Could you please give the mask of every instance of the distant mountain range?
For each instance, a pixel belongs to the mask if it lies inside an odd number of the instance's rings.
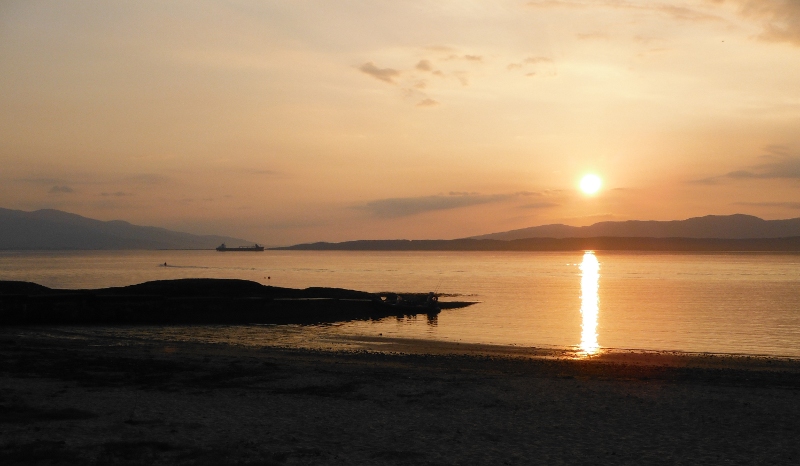
[[[610,251],[657,251],[690,252],[800,252],[800,236],[785,238],[759,238],[737,239],[700,238],[607,237],[575,238],[529,238],[513,240],[475,239],[468,238],[449,240],[366,240],[331,243],[322,242],[297,245],[272,249],[281,250],[327,250],[350,251],[583,251],[587,250]]]
[[[753,216],[738,214],[727,216],[706,216],[677,221],[639,221],[603,222],[584,227],[576,227],[564,225],[547,225],[453,240],[364,240],[335,243],[317,243],[301,244],[278,249],[303,250],[460,251],[563,251],[596,250],[679,251],[800,251],[800,218],[768,221]]]
[[[705,216],[676,221],[638,221],[602,222],[583,227],[576,227],[558,224],[541,226],[452,240],[363,240],[338,243],[321,243],[301,244],[278,249],[309,250],[579,250],[589,249],[610,250],[721,251],[800,251],[800,218],[781,220],[764,220],[753,216],[737,214],[726,216]],[[0,250],[103,250],[126,249],[212,249],[222,243],[232,247],[254,244],[253,242],[237,238],[211,235],[201,236],[154,227],[133,225],[124,221],[100,221],[61,211],[49,209],[28,212],[0,208]]]
[[[672,221],[609,221],[596,223],[589,226],[577,227],[560,224],[552,224],[483,235],[472,237],[472,239],[516,240],[530,238],[579,238],[602,237],[639,237],[662,238],[710,238],[733,239],[768,238],[783,238],[800,236],[800,218],[781,220],[766,220],[753,216],[741,214],[723,216],[712,215]]]
[[[229,246],[252,245],[253,242],[231,237],[208,235],[195,235],[155,227],[134,225],[124,221],[101,221],[57,210],[47,209],[30,212],[0,208],[0,249],[9,250],[104,250],[127,249],[212,249],[224,242]]]

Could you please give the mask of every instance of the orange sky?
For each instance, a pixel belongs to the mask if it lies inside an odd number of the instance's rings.
[[[588,224],[604,219],[678,219],[707,214],[749,213],[770,219],[800,217],[800,0],[777,0],[349,1],[6,1],[0,8],[0,207],[27,210],[55,208],[105,220],[117,219],[197,233],[229,234],[276,246],[304,241],[394,238],[454,238],[549,223]],[[577,192],[579,179],[590,171],[604,178],[603,190],[592,198]]]

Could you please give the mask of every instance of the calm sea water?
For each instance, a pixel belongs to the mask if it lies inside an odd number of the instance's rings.
[[[482,252],[324,252],[278,251],[259,253],[220,253],[213,251],[82,252],[0,252],[0,279],[33,281],[54,288],[95,288],[126,285],[151,280],[190,277],[238,278],[278,286],[292,287],[327,286],[372,291],[424,292],[435,291],[456,296],[451,299],[480,301],[465,309],[444,310],[436,319],[390,318],[372,322],[353,322],[321,327],[291,327],[294,341],[320,334],[363,335],[544,347],[576,347],[591,352],[598,348],[613,348],[777,355],[800,357],[800,254],[713,254]],[[233,332],[229,329],[182,329],[177,332],[194,332],[206,339],[218,338],[252,344],[272,328],[255,326]],[[164,330],[177,339],[176,330]]]

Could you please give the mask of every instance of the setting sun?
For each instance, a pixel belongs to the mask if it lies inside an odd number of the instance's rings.
[[[600,188],[602,184],[602,180],[596,175],[592,174],[588,174],[581,179],[580,186],[581,191],[587,194],[595,194]]]

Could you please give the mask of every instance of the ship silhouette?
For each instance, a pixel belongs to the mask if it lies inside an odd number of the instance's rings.
[[[225,245],[225,243],[223,243],[215,249],[218,251],[223,252],[236,251],[257,252],[264,251],[265,247],[255,244],[252,246],[241,246],[232,248]]]

